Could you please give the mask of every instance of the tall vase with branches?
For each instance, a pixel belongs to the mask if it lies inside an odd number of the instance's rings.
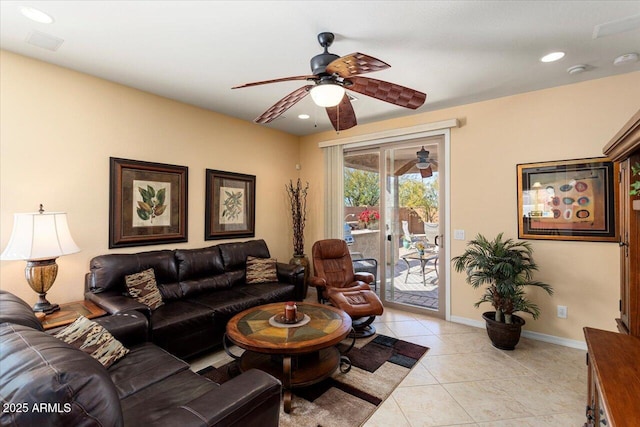
[[[308,182],[304,186],[299,178],[294,186],[293,181],[286,185],[286,188],[289,199],[292,218],[293,236],[293,257],[290,261],[290,264],[294,264],[302,266],[305,270],[304,274],[305,282],[305,295],[306,293],[306,286],[308,282],[309,273],[309,262],[304,253],[304,231],[306,220],[306,202],[309,186]]]

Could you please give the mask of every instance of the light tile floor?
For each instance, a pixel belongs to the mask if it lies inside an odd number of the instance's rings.
[[[375,324],[379,333],[410,341],[430,348],[427,354],[364,425],[365,427],[472,426],[478,427],[547,426],[583,426],[587,387],[587,369],[585,365],[585,351],[523,338],[514,351],[504,351],[492,347],[484,329],[448,322],[428,316],[386,308],[385,313],[376,320]]]
[[[386,307],[385,313],[374,322],[378,333],[398,338],[431,348],[410,373],[364,424],[365,427],[434,427],[438,426],[499,427],[582,426],[585,420],[584,413],[587,390],[587,371],[584,351],[528,339],[522,338],[514,351],[505,351],[494,348],[489,341],[485,330]],[[190,362],[191,369],[196,371],[209,365],[219,366],[231,360],[222,350]]]

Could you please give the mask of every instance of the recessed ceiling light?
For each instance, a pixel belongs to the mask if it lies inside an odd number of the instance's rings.
[[[545,62],[545,63],[557,61],[565,56],[564,52],[557,51],[559,52],[553,52],[546,55],[541,58],[540,59],[541,62]]]
[[[307,114],[299,114],[298,117],[300,119],[305,120],[310,118],[311,117]]]
[[[40,10],[32,7],[25,7],[20,7],[20,12],[26,17],[31,20],[36,22],[41,23],[49,24],[54,22],[54,20],[51,16]]]

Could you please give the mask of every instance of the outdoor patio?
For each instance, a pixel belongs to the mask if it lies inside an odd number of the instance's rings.
[[[415,249],[410,249],[400,248],[399,256],[394,267],[393,290],[389,287],[386,292],[386,299],[389,301],[434,309],[438,309],[438,277],[434,269],[432,260],[426,265],[425,269],[424,284],[420,266],[420,261],[416,259],[409,259],[405,262],[401,257],[407,254],[415,251]],[[377,272],[378,284],[376,292],[380,296],[380,271]],[[409,263],[409,269],[407,269],[407,262]],[[382,266],[378,266],[379,271]]]

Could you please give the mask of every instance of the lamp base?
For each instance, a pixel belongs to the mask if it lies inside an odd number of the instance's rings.
[[[32,308],[34,312],[41,312],[46,314],[50,314],[61,309],[58,304],[52,304],[46,300],[45,294],[40,294],[38,301]]]
[[[46,298],[46,294],[53,284],[57,276],[58,268],[54,258],[46,260],[33,260],[27,261],[27,265],[25,269],[25,276],[30,286],[38,295],[38,301],[33,307],[33,312],[41,312],[50,314],[60,309],[58,304],[51,304]]]

